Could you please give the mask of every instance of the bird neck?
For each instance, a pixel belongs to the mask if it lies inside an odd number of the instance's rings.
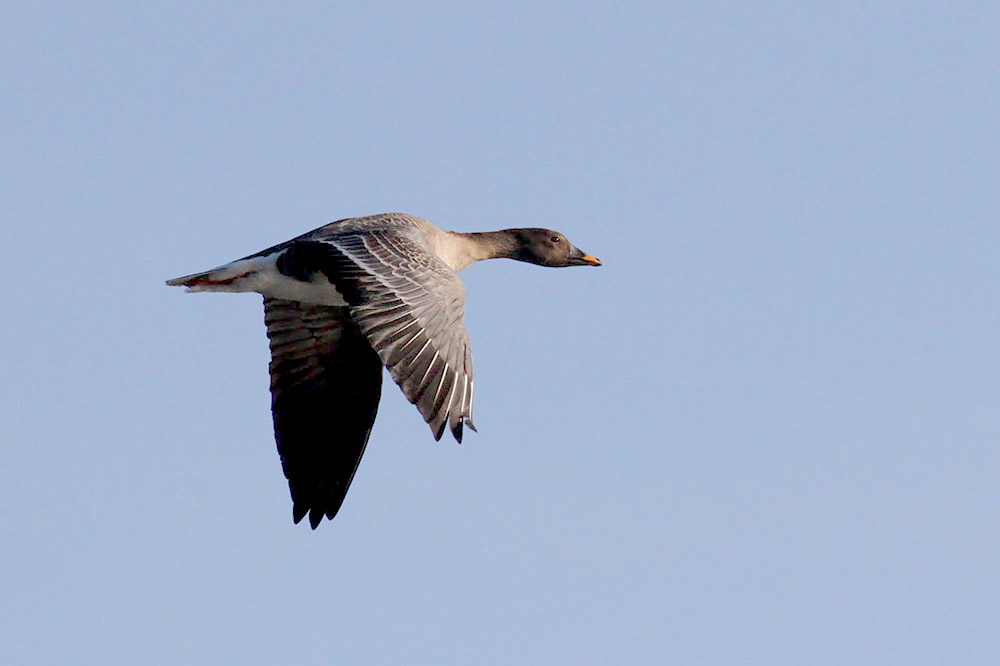
[[[460,234],[470,239],[478,249],[479,260],[497,258],[516,258],[518,250],[518,244],[516,236],[512,233],[513,229],[487,232],[477,232]]]
[[[516,258],[518,246],[516,237],[508,230],[502,231],[462,233],[463,232],[448,232],[455,239],[459,239],[458,243],[453,244],[454,251],[448,252],[449,256],[441,256],[442,259],[457,271],[479,261],[496,258]]]

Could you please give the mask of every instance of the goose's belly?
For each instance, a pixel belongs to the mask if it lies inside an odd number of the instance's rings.
[[[347,304],[343,297],[324,275],[316,273],[308,283],[286,276],[276,271],[271,272],[255,273],[247,278],[253,286],[250,290],[255,291],[269,297],[313,304],[332,306],[346,306]]]

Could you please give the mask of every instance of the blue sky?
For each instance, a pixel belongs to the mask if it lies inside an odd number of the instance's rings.
[[[0,24],[0,59],[5,322],[0,328],[4,444],[0,451],[0,659],[4,664],[343,663],[996,664],[998,659],[1000,362],[997,293],[1000,10],[991,2],[777,3],[773,2],[643,3],[5,3]],[[162,281],[238,258],[338,218],[395,209],[462,231],[547,225],[605,261],[601,270],[548,270],[514,262],[486,262],[464,271],[476,370],[476,436],[435,443],[417,413],[388,381],[371,443],[339,517],[316,531],[294,524],[271,433],[263,312],[256,295],[185,294]]]

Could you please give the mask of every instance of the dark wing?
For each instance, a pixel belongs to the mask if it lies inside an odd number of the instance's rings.
[[[307,514],[314,530],[325,515],[332,520],[341,506],[366,446],[376,415],[382,383],[382,363],[365,336],[351,319],[348,308],[314,305],[264,297],[265,319],[272,357],[270,365],[273,421],[277,446],[293,501],[293,518],[296,524]]]
[[[350,305],[351,315],[409,401],[414,403],[438,440],[448,425],[457,440],[461,442],[463,423],[475,430],[472,420],[473,381],[471,350],[463,321],[465,298],[464,287],[458,275],[430,251],[419,230],[405,227],[324,236],[317,233],[316,240],[296,241],[283,258],[285,262],[324,273]]]

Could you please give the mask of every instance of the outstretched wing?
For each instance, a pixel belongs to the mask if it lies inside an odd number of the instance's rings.
[[[457,440],[461,442],[463,425],[472,428],[473,376],[471,351],[463,320],[465,298],[464,287],[458,275],[431,252],[420,231],[409,226],[352,233],[318,234],[294,242],[279,260],[278,269],[306,280],[310,272],[322,272],[345,298],[353,318],[409,401],[414,403],[438,440],[448,425]]]
[[[382,381],[382,362],[351,317],[348,308],[316,305],[264,297],[265,319],[272,357],[270,365],[273,421],[277,446],[293,501],[293,518],[296,524],[308,513],[311,526],[315,530],[324,515],[332,519],[340,508],[365,449],[377,413]]]

